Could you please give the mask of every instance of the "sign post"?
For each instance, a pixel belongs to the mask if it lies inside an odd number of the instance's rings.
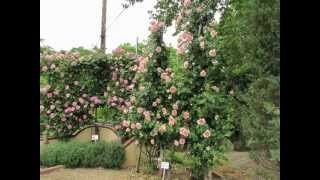
[[[162,180],[166,179],[165,178],[165,172],[168,168],[169,170],[169,162],[161,162],[161,167],[159,168],[163,169]]]

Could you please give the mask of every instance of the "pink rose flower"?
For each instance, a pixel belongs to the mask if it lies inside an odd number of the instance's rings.
[[[51,110],[54,110],[55,108],[54,104],[53,106],[52,104],[50,107]]]
[[[150,142],[153,146],[155,144],[155,140],[153,139],[151,139]]]
[[[205,77],[207,74],[205,70],[202,70],[200,73],[201,78],[202,77]]]
[[[137,102],[136,101],[136,97],[135,96],[131,96],[130,98],[130,102],[133,103]]]
[[[123,120],[122,122],[122,126],[125,127],[129,127],[130,122],[126,120]]]
[[[211,37],[214,38],[217,36],[217,32],[214,30],[213,29],[210,33]]]
[[[136,124],[132,123],[130,127],[132,128],[130,129],[135,129],[136,128]]]
[[[174,140],[174,144],[175,146],[179,146],[179,141],[178,140]]]
[[[158,54],[159,53],[161,52],[161,47],[157,46],[155,50]]]
[[[172,88],[171,86],[169,90],[171,94],[177,93],[175,92],[177,91],[176,87],[172,86]]]
[[[140,86],[139,89],[142,93],[145,89],[145,87],[144,86]]]
[[[166,132],[166,124],[164,124],[160,126],[159,130],[160,134],[164,134],[162,133]]]
[[[117,80],[117,75],[114,71],[112,74],[112,80],[115,81]]]
[[[173,109],[171,115],[175,117],[176,115],[177,117],[177,110],[174,109],[174,111]]]
[[[144,109],[142,107],[138,107],[137,110],[138,113],[143,113]]]
[[[40,112],[42,112],[45,108],[42,104],[40,107]]]
[[[205,48],[205,43],[206,42],[202,41],[200,43],[200,48],[203,49]]]
[[[163,21],[159,21],[158,23],[158,27],[161,28],[165,26],[165,23]]]
[[[161,117],[160,113],[157,113],[156,117],[158,118],[156,119],[161,119]]]
[[[157,105],[157,102],[153,102],[152,105],[154,107],[158,106]]]
[[[61,117],[61,121],[64,122],[67,120],[64,116],[62,119]]]
[[[180,138],[179,140],[179,144],[184,145],[186,141],[184,138]]]
[[[180,128],[180,135],[182,135],[184,137],[188,137],[190,133],[189,129],[182,127],[184,128]]]
[[[188,120],[190,115],[189,116],[189,112],[183,112],[183,118],[184,120]]]
[[[206,120],[203,118],[201,118],[197,120],[197,124],[200,125],[205,125],[206,124]]]
[[[183,3],[184,6],[187,7],[191,6],[192,2],[191,0],[184,0]]]
[[[72,125],[69,124],[67,127],[68,129],[72,129]]]
[[[209,54],[211,57],[215,57],[216,55],[216,50],[215,49],[211,49],[209,52]]]
[[[50,98],[53,96],[53,93],[47,93],[47,97]]]
[[[42,69],[43,72],[45,72],[49,69],[48,68],[47,66],[43,66]]]
[[[187,69],[189,65],[189,61],[184,61],[183,66],[184,69]]]
[[[166,108],[162,108],[162,111],[163,115],[167,115],[168,113],[167,114],[167,109]]]
[[[160,104],[161,103],[161,99],[160,98],[156,98],[156,103]]]
[[[175,110],[178,110],[178,104],[176,102],[173,106],[174,111]]]
[[[136,123],[136,127],[139,131],[142,127],[141,123]]]
[[[182,20],[182,16],[180,15],[178,15],[176,19],[176,23],[179,24],[180,24]]]
[[[203,5],[199,5],[196,10],[198,13],[201,13],[204,9]]]
[[[174,126],[176,123],[175,119],[171,116],[170,115],[168,124],[172,126]]]
[[[202,134],[204,138],[207,138],[211,136],[211,134],[210,130],[207,130]]]
[[[151,119],[150,112],[148,111],[144,111],[146,112],[143,112],[145,120],[148,122],[152,120]]]

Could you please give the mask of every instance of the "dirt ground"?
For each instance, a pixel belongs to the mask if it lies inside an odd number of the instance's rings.
[[[266,169],[259,166],[249,157],[249,153],[245,152],[232,152],[227,155],[229,157],[229,161],[224,165],[216,169],[215,172],[222,176],[224,180],[278,180],[280,175],[279,172]],[[78,168],[76,169],[62,169],[40,176],[40,180],[161,180],[161,177],[157,176],[146,175],[142,173],[137,174],[134,169],[109,170],[111,169],[88,169]],[[179,178],[184,180],[186,178]]]

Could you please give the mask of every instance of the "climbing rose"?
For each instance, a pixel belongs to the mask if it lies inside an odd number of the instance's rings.
[[[51,98],[53,95],[53,93],[48,93],[47,96],[49,98]]]
[[[172,126],[175,125],[176,121],[175,120],[171,115],[169,118],[169,123],[168,124]]]
[[[207,74],[205,70],[202,70],[200,73],[201,78],[202,77],[205,77]]]
[[[142,113],[144,110],[142,107],[138,107],[137,110],[138,113]]]
[[[178,104],[176,102],[173,106],[174,111],[175,110],[178,110]]]
[[[156,47],[155,51],[158,53],[162,52],[161,51],[161,47],[157,46],[159,47]]]
[[[184,0],[183,3],[183,4],[185,7],[189,7],[192,3],[192,1],[190,0]]]
[[[205,48],[205,43],[206,42],[202,41],[200,43],[200,48],[203,49]]]
[[[176,115],[177,117],[177,110],[174,109],[174,111],[173,109],[171,115],[175,117]]]
[[[185,136],[183,137],[188,137],[188,136],[190,132],[188,129],[183,127],[184,128],[180,128],[180,135]]]
[[[158,23],[158,27],[161,28],[165,26],[165,23],[163,21],[159,21]]]
[[[174,144],[175,146],[179,146],[179,141],[178,140],[174,140]]]
[[[72,125],[68,125],[68,129],[71,129],[72,127]]]
[[[182,20],[182,16],[180,15],[178,15],[176,19],[177,26],[178,25],[178,23],[179,25]]]
[[[153,139],[151,139],[150,142],[153,146],[155,142],[155,140]]]
[[[142,93],[145,89],[145,87],[144,86],[140,86],[139,89]]]
[[[157,105],[157,102],[153,102],[152,105],[154,107],[158,106]]]
[[[135,129],[136,128],[136,124],[132,123],[131,125],[131,129]]]
[[[183,66],[184,69],[187,69],[189,64],[189,62],[188,61],[184,61]]]
[[[189,118],[189,112],[183,112],[183,119],[188,120]]]
[[[45,107],[42,105],[40,107],[40,112],[42,112],[43,111]]]
[[[167,115],[167,109],[166,108],[162,108],[162,111],[163,115]]]
[[[169,91],[171,91],[169,92],[173,94],[176,93],[177,90],[176,87],[172,86],[173,87],[170,87]]]
[[[202,134],[204,138],[207,138],[211,136],[211,132],[208,130],[207,130]]]
[[[139,131],[142,127],[143,126],[139,123],[136,123],[136,127]]]
[[[203,9],[203,5],[199,5],[196,10],[199,14],[200,13],[202,12],[204,8]]]
[[[144,111],[146,112],[143,112],[145,120],[148,122],[151,120],[150,112],[148,111]]]
[[[217,32],[214,30],[213,29],[210,33],[211,37],[214,38],[217,36]]]
[[[180,138],[179,140],[179,144],[184,145],[186,141],[185,140],[184,138]]]
[[[156,103],[160,104],[161,103],[161,99],[159,98],[157,98],[156,101]]]
[[[47,66],[43,66],[42,69],[43,72],[45,72],[49,69],[48,68]]]
[[[206,123],[205,119],[203,118],[201,118],[197,120],[197,124],[200,125],[205,125]]]
[[[129,121],[125,120],[122,121],[122,126],[125,127],[129,127]]]
[[[159,130],[160,134],[164,134],[162,133],[166,132],[166,124],[164,124],[160,126]]]
[[[209,54],[211,57],[215,57],[216,55],[216,50],[215,49],[211,49],[209,52]]]

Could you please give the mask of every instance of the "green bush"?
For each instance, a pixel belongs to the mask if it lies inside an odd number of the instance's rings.
[[[64,165],[68,168],[86,167],[89,168],[99,167],[108,168],[120,168],[125,159],[125,153],[121,143],[119,142],[106,142],[102,141],[94,144],[86,143],[82,143],[75,141],[68,142],[60,142],[49,144],[47,149],[41,156],[41,165],[45,166]]]

